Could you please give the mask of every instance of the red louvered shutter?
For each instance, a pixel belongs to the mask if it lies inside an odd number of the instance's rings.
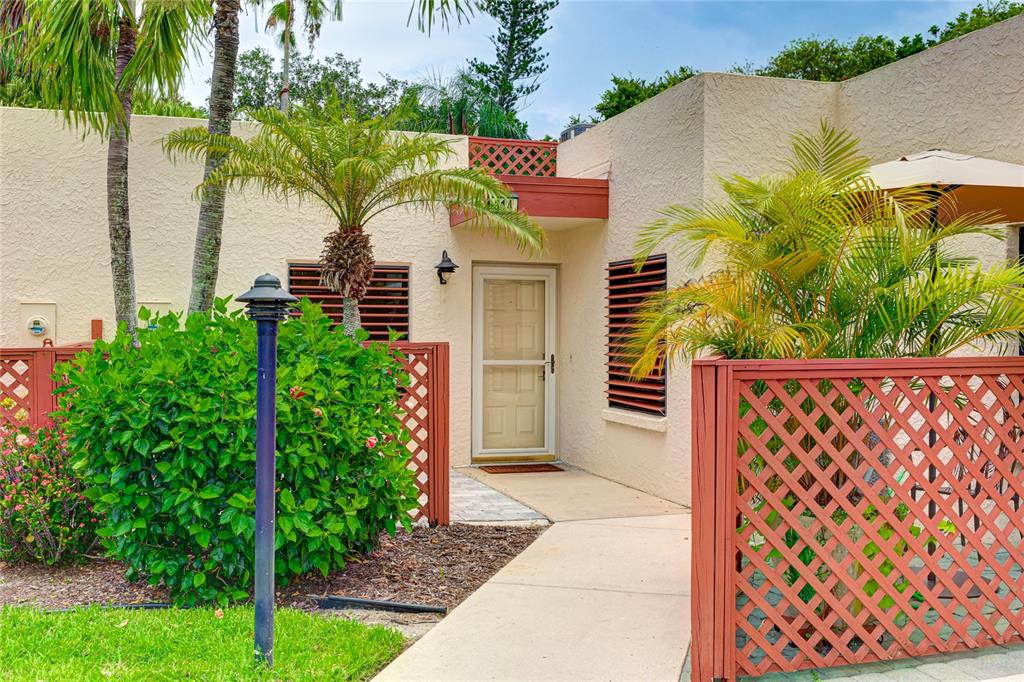
[[[409,265],[375,264],[371,283],[359,305],[362,327],[369,333],[372,340],[387,341],[389,328],[399,332],[406,341],[409,335]],[[289,292],[298,297],[308,297],[313,301],[321,304],[324,311],[336,323],[340,324],[342,319],[342,303],[341,296],[327,289],[320,281],[320,266],[315,263],[290,263],[289,268]]]
[[[665,291],[667,286],[667,260],[665,254],[650,256],[638,272],[632,260],[612,262],[608,267],[608,363],[607,395],[609,407],[662,416],[666,414],[666,380],[664,369],[661,365],[646,377],[639,379],[630,376],[630,361],[620,347],[634,330],[636,314],[643,302],[653,293]]]

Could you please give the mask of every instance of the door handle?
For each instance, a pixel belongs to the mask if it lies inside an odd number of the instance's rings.
[[[551,353],[549,361],[545,362],[544,364],[549,366],[550,371],[551,375],[555,373],[555,355]]]

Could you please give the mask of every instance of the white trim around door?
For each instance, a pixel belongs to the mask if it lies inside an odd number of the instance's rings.
[[[554,455],[556,427],[556,319],[556,269],[552,267],[526,266],[488,266],[475,266],[473,276],[472,426],[472,456],[475,461],[499,461],[504,459],[513,460]],[[539,377],[543,378],[544,413],[543,446],[495,449],[484,448],[484,366],[524,367],[535,366]],[[486,280],[536,281],[544,282],[544,353],[541,359],[515,360],[490,360],[484,358],[484,298]]]

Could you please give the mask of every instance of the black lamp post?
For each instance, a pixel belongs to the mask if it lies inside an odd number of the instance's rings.
[[[253,288],[235,299],[246,304],[248,317],[256,322],[258,338],[257,353],[256,470],[255,523],[255,654],[257,661],[269,666],[273,666],[274,576],[275,513],[276,365],[278,323],[287,317],[289,308],[298,300],[280,288],[280,279],[270,274],[265,274],[256,278]]]
[[[440,284],[444,285],[459,266],[454,263],[450,258],[446,250],[443,250],[442,259],[435,267],[439,278]]]

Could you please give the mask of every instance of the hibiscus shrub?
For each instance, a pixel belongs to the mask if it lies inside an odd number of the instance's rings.
[[[0,426],[0,560],[12,562],[39,562],[51,565],[78,561],[95,546],[97,518],[83,492],[83,487],[71,469],[64,434],[57,428],[44,428],[34,431],[26,427]]]
[[[166,315],[139,330],[137,346],[123,329],[111,343],[100,342],[61,369],[69,378],[61,400],[80,476],[89,484],[86,494],[106,521],[97,532],[110,556],[128,563],[129,574],[167,585],[179,605],[216,600],[221,603],[247,598],[253,575],[254,532],[256,327],[239,309],[229,313],[222,299],[211,314]],[[276,567],[279,583],[316,569],[324,573],[343,566],[347,555],[370,550],[383,530],[394,534],[397,525],[410,525],[409,511],[417,506],[417,495],[398,412],[398,395],[409,379],[387,344],[364,344],[365,332],[355,341],[334,330],[319,307],[304,299],[300,315],[281,324],[278,350]]]

